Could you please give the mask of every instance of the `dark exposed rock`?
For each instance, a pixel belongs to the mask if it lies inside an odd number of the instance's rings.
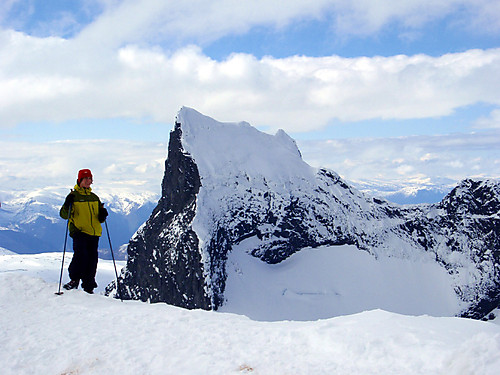
[[[128,247],[128,259],[126,271],[122,273],[119,293],[121,298],[155,302],[164,302],[188,308],[211,309],[211,296],[207,294],[206,289],[203,264],[199,250],[198,238],[191,226],[195,214],[196,196],[200,187],[200,178],[197,167],[193,160],[182,151],[180,123],[171,133],[168,149],[168,157],[165,163],[165,172],[162,184],[162,196],[149,219],[130,241]]]

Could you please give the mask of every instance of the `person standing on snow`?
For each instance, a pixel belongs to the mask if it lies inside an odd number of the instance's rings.
[[[60,216],[64,219],[68,219],[69,231],[73,241],[73,248],[74,254],[71,262],[68,268],[70,281],[62,287],[69,290],[78,288],[80,281],[85,292],[92,294],[97,285],[95,278],[98,260],[98,244],[102,231],[101,223],[105,221],[108,213],[104,206],[100,201],[97,195],[92,192],[90,186],[93,182],[93,177],[90,169],[83,169],[78,172],[77,183],[72,191],[68,194],[63,205],[60,210]]]

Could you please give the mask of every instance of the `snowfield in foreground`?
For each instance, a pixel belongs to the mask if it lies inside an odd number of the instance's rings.
[[[89,295],[80,290],[66,292],[61,296],[56,295],[62,254],[50,253],[33,255],[0,255],[0,364],[2,374],[240,374],[465,374],[491,375],[500,373],[500,326],[494,323],[455,318],[439,318],[427,316],[408,316],[377,310],[322,320],[302,322],[293,321],[259,322],[240,315],[183,309],[163,304],[149,304],[136,301],[121,301],[99,295]],[[100,260],[98,271],[99,291],[115,277],[112,262]]]

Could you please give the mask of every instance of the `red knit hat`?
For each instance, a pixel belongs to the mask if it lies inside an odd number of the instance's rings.
[[[81,180],[86,177],[90,177],[91,178],[93,177],[91,171],[88,169],[83,169],[78,172],[77,184],[80,185]]]

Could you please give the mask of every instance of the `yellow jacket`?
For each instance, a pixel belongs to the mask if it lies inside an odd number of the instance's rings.
[[[69,218],[69,229],[71,237],[78,232],[82,232],[94,236],[101,236],[102,232],[102,227],[98,217],[100,208],[103,206],[97,195],[91,192],[92,188],[83,188],[75,184],[74,190],[70,194],[74,194],[74,201],[71,207],[71,214]],[[60,216],[64,219],[68,219],[68,213],[69,207],[63,205],[60,210]]]

